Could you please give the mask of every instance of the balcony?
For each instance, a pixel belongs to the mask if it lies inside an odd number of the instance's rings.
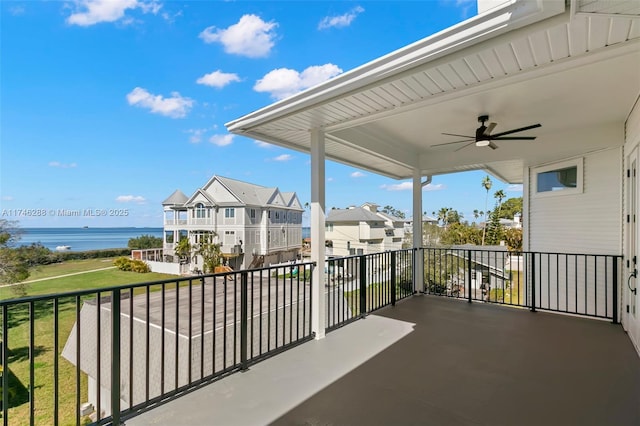
[[[313,340],[312,319],[317,288],[310,263],[130,285],[104,289],[0,301],[3,347],[2,401],[3,424],[50,423],[82,423],[88,415],[95,423],[160,424],[429,424],[640,424],[640,363],[629,339],[618,324],[619,256],[542,253],[510,253],[463,249],[419,249],[331,259],[323,288],[325,339]],[[416,273],[423,275],[424,293],[414,294],[413,280]],[[10,391],[18,381],[25,388],[18,400]],[[51,346],[44,347],[43,330],[53,334]]]
[[[634,425],[640,424],[640,362],[628,339],[619,327],[605,322],[473,303],[459,302],[433,296],[411,298],[330,333],[322,340],[309,342],[252,367],[245,374],[232,376],[127,421],[127,426],[188,424],[361,425]]]

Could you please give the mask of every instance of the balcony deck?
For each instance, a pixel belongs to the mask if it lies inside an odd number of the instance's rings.
[[[640,360],[621,326],[604,321],[474,303],[424,296],[411,298],[330,333],[322,340],[309,342],[252,366],[248,372],[230,376],[127,420],[126,425],[222,424],[226,425],[279,424],[348,424],[387,425],[391,424],[478,425],[640,425]]]

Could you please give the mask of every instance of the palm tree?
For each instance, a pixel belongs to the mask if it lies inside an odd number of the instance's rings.
[[[220,244],[214,243],[214,237],[218,235],[214,232],[210,232],[209,234],[203,235],[202,240],[197,249],[195,254],[202,256],[203,260],[203,271],[206,273],[215,273],[215,268],[221,264],[222,256]]]
[[[484,224],[483,228],[482,245],[484,245],[486,232],[487,213],[488,193],[492,186],[492,182],[488,175],[483,178],[481,185],[486,190],[485,205],[485,209]]]
[[[438,213],[437,217],[439,221],[442,221],[443,226],[446,230],[448,223],[449,214],[452,209],[444,207],[438,211]]]
[[[184,263],[189,263],[189,259],[192,249],[192,247],[187,237],[182,237],[175,246],[174,251],[181,261],[186,262]]]
[[[506,197],[505,193],[503,190],[499,190],[494,193],[494,199],[495,197],[498,201],[498,217],[500,217],[502,202]]]

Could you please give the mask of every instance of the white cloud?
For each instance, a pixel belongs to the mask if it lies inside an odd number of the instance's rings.
[[[412,190],[413,186],[413,183],[409,181],[405,181],[398,184],[384,184],[379,187],[388,191],[401,191]],[[428,184],[421,190],[426,191],[435,191],[442,190],[446,188],[446,186],[442,184],[432,185],[434,184]]]
[[[273,147],[273,145],[264,141],[254,140],[254,142],[258,147],[268,149]]]
[[[507,192],[522,192],[523,190],[523,185],[521,184],[510,184],[506,189]]]
[[[266,92],[270,93],[271,97],[277,99],[282,99],[323,82],[343,72],[340,68],[331,63],[317,66],[310,66],[300,73],[294,69],[281,68],[273,70],[268,73],[254,85],[254,90],[258,92]]]
[[[341,28],[349,26],[352,22],[360,13],[364,12],[364,8],[360,6],[356,6],[350,11],[342,15],[334,16],[330,16],[324,17],[318,25],[319,30],[327,29],[333,27]]]
[[[185,117],[195,102],[189,98],[180,96],[179,92],[172,92],[170,97],[166,98],[160,95],[153,95],[144,88],[136,87],[127,96],[127,100],[130,105],[136,106],[149,109],[151,112],[174,118],[180,118]]]
[[[382,189],[384,189],[388,191],[398,191],[411,190],[413,186],[412,182],[401,182],[403,183],[395,184],[384,184],[379,187]]]
[[[365,175],[364,173],[357,171],[352,173],[349,175],[353,178],[357,178],[364,177]]]
[[[153,1],[145,2],[138,2],[138,6],[143,12],[144,13],[152,13],[153,15],[157,15],[161,9],[162,8],[162,4],[158,1],[152,0]]]
[[[329,177],[325,180],[327,180],[327,182],[333,182],[334,180],[334,178],[333,177]]]
[[[143,204],[147,203],[145,198],[141,196],[127,195],[121,195],[117,197],[115,201],[121,203],[129,203],[133,202],[139,204]]]
[[[13,201],[14,199],[14,197],[10,196],[2,196],[1,199],[3,201]]]
[[[73,168],[77,167],[77,163],[74,162],[70,163],[61,163],[57,161],[52,161],[47,164],[51,167],[64,168],[64,169],[69,168]]]
[[[220,147],[230,145],[233,141],[235,135],[229,134],[225,134],[223,135],[214,135],[209,138],[209,142]]]
[[[206,129],[189,129],[185,131],[185,132],[190,134],[189,141],[192,143],[196,144],[201,142],[203,134],[208,130]]]
[[[161,3],[154,0],[150,1],[130,0],[75,0],[75,12],[70,15],[67,19],[67,23],[74,25],[85,26],[89,26],[104,22],[114,22],[121,21],[124,23],[129,23],[133,22],[132,18],[126,16],[126,10],[140,9],[144,14],[148,13],[157,14],[162,7]]]
[[[423,191],[436,191],[443,190],[447,188],[447,186],[443,184],[435,184],[437,185],[431,184],[427,184],[423,189]]]
[[[283,154],[273,158],[273,161],[281,162],[285,162],[291,160],[293,157],[289,154]]]
[[[268,22],[263,21],[260,17],[252,14],[248,14],[242,16],[238,22],[225,29],[218,29],[214,26],[211,26],[202,31],[199,36],[206,43],[212,43],[217,42],[221,43],[224,47],[225,52],[233,54],[255,58],[268,56],[274,44],[274,40],[276,36],[275,29],[278,24],[272,21]]]
[[[216,70],[197,79],[196,82],[203,85],[219,88],[221,88],[233,82],[237,82],[241,81],[238,75],[234,73],[225,73],[219,70]]]

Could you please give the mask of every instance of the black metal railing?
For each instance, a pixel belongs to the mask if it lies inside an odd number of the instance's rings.
[[[610,319],[614,322],[618,322],[618,298],[621,256],[615,255],[580,254],[529,252],[510,252],[506,250],[493,250],[458,248],[423,248],[425,293],[464,299],[471,301],[480,301],[525,307],[534,311],[538,309],[594,317]]]
[[[299,264],[193,277],[84,291],[0,301],[2,340],[1,416],[3,424],[81,424],[87,422],[119,424],[122,420],[179,394],[228,374],[248,368],[251,364],[313,338],[311,327],[312,263]]]
[[[327,268],[325,272],[326,300],[326,320],[327,330],[333,330],[376,310],[389,305],[394,305],[396,301],[403,299],[413,294],[413,269],[414,249],[383,252],[371,254],[331,259],[327,261]]]

